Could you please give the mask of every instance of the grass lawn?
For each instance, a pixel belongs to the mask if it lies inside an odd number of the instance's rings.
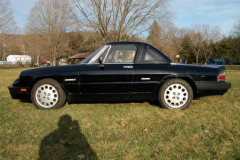
[[[46,111],[36,109],[33,104],[20,102],[19,100],[12,100],[7,87],[17,78],[19,73],[23,69],[0,69],[1,78],[0,81],[0,159],[51,159],[77,159],[81,158],[88,159],[240,159],[240,76],[240,66],[227,66],[227,71],[226,80],[232,83],[231,89],[223,96],[219,96],[203,97],[197,100],[193,100],[192,104],[188,109],[181,111],[168,110],[160,108],[156,105],[148,102],[138,103],[122,103],[110,104],[106,103],[92,104],[74,104],[70,105],[66,104],[62,109]]]

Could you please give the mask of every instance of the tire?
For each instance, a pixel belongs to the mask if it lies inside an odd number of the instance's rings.
[[[45,110],[50,109],[58,109],[65,105],[66,101],[66,97],[65,93],[62,88],[60,84],[56,81],[52,79],[48,78],[47,79],[43,79],[37,82],[33,87],[31,93],[31,99],[36,108]]]
[[[178,78],[172,78],[174,79],[170,79],[166,80],[160,88],[158,98],[159,96],[159,101],[161,106],[168,109],[172,109],[181,110],[185,109],[189,107],[192,101],[193,97],[193,91],[191,86],[185,80]]]

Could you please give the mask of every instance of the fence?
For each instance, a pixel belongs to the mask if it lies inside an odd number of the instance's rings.
[[[231,65],[235,64],[234,63],[234,59],[232,58],[208,58],[207,60],[207,64],[211,64],[209,63],[213,64],[218,65],[225,65],[226,64],[226,60],[229,60],[227,59],[231,60]]]
[[[13,61],[0,61],[0,65],[3,64],[14,65],[16,63]]]

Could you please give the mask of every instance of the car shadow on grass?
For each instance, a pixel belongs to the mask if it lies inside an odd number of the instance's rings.
[[[97,155],[91,147],[87,140],[85,136],[80,130],[78,121],[72,121],[72,120],[71,116],[67,115],[68,114],[61,116],[58,123],[59,128],[54,131],[45,137],[41,142],[41,143],[39,151],[39,160],[52,159],[56,159],[60,160],[67,159],[98,159]]]
[[[68,103],[69,105],[76,104],[130,104],[134,103],[139,104],[145,103],[145,102],[156,107],[158,107],[162,108],[159,103],[158,101],[113,101],[115,102],[111,101],[92,101],[90,102],[82,102],[72,103]]]

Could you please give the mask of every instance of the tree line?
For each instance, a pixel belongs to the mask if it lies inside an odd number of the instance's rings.
[[[181,59],[190,63],[197,63],[195,64],[203,63],[207,63],[207,58],[234,58],[234,64],[240,64],[240,19],[233,27],[231,33],[228,37],[222,36],[219,27],[212,27],[208,25],[201,25],[197,24],[193,25],[189,28],[183,28],[179,29],[169,22],[161,23],[154,21],[150,28],[149,36],[147,38],[147,42],[153,45],[168,55],[172,60],[176,60],[176,55],[180,55],[180,59]]]
[[[140,41],[149,43],[159,49],[173,60],[176,61],[176,55],[180,55],[180,58],[189,63],[205,63],[207,58],[211,58],[215,57],[220,58],[234,58],[236,64],[240,64],[239,43],[240,45],[240,20],[235,24],[229,37],[222,36],[219,28],[206,25],[195,24],[188,28],[178,28],[170,21],[171,15],[169,4],[169,0],[142,0],[144,1],[133,0],[41,0],[36,1],[28,17],[28,21],[22,34],[20,34],[12,13],[9,0],[0,0],[0,47],[1,45],[0,56],[1,60],[6,60],[6,56],[12,54],[23,54],[30,55],[35,63],[47,59],[51,60],[54,66],[56,59],[67,57],[82,52],[93,52],[107,42],[114,41]]]

